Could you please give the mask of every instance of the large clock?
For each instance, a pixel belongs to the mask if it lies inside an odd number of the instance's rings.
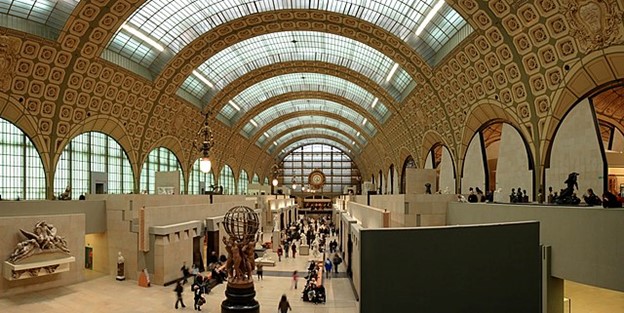
[[[321,189],[325,183],[325,176],[323,172],[319,170],[314,170],[309,174],[308,178],[308,182],[311,187],[315,189]]]

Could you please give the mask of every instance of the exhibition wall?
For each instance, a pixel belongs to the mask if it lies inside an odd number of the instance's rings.
[[[541,250],[539,244],[539,224],[534,222],[421,228],[360,229],[361,290],[360,301],[361,313],[396,312],[507,312],[512,313],[541,312]]]
[[[468,195],[470,186],[473,188],[478,187],[485,192],[485,173],[483,149],[480,134],[476,134],[472,139],[467,149],[463,162],[463,171],[461,177],[461,189],[460,193]]]

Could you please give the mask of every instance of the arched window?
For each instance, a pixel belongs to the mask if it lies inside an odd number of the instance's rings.
[[[189,183],[189,190],[188,194],[202,194],[202,189],[205,191],[212,191],[213,189],[211,186],[215,185],[213,171],[205,173],[200,170],[200,159],[197,159],[194,164],[191,171],[191,175]]]
[[[45,172],[40,157],[30,139],[18,128],[4,119],[0,119],[0,196],[4,199],[14,200],[18,198],[21,199],[46,199]]]
[[[235,181],[232,169],[227,165],[224,165],[224,166],[221,171],[219,179],[219,184],[224,187],[223,188],[223,194],[227,194],[231,195],[235,194]]]
[[[259,177],[257,173],[254,173],[252,180],[252,183],[256,184],[260,184]]]
[[[134,185],[132,169],[128,158],[122,147],[111,137],[105,134],[97,132],[87,132],[76,137],[65,147],[57,164],[54,181],[54,194],[58,195],[64,192],[68,184],[72,189],[72,199],[77,200],[81,194],[94,193],[101,193],[118,194],[134,192]]]
[[[244,195],[247,194],[249,181],[247,172],[243,170],[242,169],[238,180],[238,194]]]
[[[325,182],[319,192],[338,194],[343,194],[346,188],[358,184],[359,170],[348,154],[336,147],[325,144],[309,144],[296,148],[283,158],[283,183],[290,184],[294,177],[299,184],[298,188],[294,191],[301,192],[302,185],[309,190],[310,184],[308,180],[311,173],[316,170],[322,171],[325,177]]]
[[[153,193],[157,193],[155,182],[155,172],[179,171],[180,179],[179,183],[180,194],[184,194],[184,178],[182,169],[178,160],[174,153],[166,148],[160,147],[151,151],[142,167],[140,179],[141,192]]]

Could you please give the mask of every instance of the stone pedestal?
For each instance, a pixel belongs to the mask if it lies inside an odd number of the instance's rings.
[[[255,291],[253,281],[235,284],[228,282],[225,293],[226,298],[221,305],[221,313],[260,313],[260,305],[255,299]]]
[[[309,245],[301,245],[299,249],[299,253],[300,255],[305,256],[309,255]]]

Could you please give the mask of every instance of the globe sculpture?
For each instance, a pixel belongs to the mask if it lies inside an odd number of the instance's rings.
[[[223,227],[229,237],[223,236],[223,242],[228,253],[228,259],[225,266],[228,276],[227,285],[225,293],[226,297],[221,306],[223,313],[237,312],[254,313],[259,313],[259,304],[255,299],[255,291],[253,281],[253,271],[255,267],[255,235],[259,228],[259,216],[253,209],[243,206],[232,207],[224,216],[223,221]]]
[[[224,229],[229,236],[240,242],[247,241],[253,241],[258,230],[259,226],[259,219],[258,214],[254,212],[251,208],[244,206],[238,206],[232,208],[224,215],[223,222]]]

